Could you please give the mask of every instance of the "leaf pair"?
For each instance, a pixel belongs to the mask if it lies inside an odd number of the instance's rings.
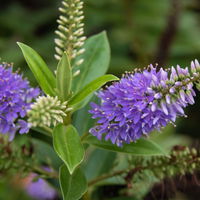
[[[30,47],[22,43],[17,43],[21,49],[25,59],[28,65],[35,77],[38,83],[42,89],[44,93],[49,95],[51,96],[55,96],[58,94],[60,98],[64,101],[66,100],[70,93],[71,87],[72,76],[71,67],[67,56],[65,52],[60,62],[58,64],[56,78],[54,75],[48,67],[46,63],[44,61],[39,54]]]
[[[61,124],[54,128],[53,135],[53,142],[54,148],[59,157],[61,158],[64,163],[64,165],[60,167],[59,177],[63,198],[66,200],[76,200],[80,198],[85,192],[87,189],[87,181],[83,172],[78,167],[83,160],[84,158],[84,148],[82,144],[78,133],[75,128],[71,125],[66,126]]]

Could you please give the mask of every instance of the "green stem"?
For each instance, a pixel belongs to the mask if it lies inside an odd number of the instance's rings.
[[[174,85],[176,84],[170,85],[172,86],[166,89],[161,88],[163,89],[160,88],[158,91],[159,92],[161,92],[164,97],[166,94],[169,94],[170,88],[175,86],[175,89],[178,90],[182,88],[184,86],[186,86],[190,83],[194,83],[198,81],[199,79],[200,81],[200,75],[196,77],[187,77],[183,80],[177,80],[179,81],[183,84],[176,86]],[[185,79],[189,79],[187,81],[183,82]],[[157,89],[156,87],[155,89]]]
[[[188,158],[181,160],[180,161],[178,157],[175,157],[171,156],[168,161],[163,161],[163,163],[153,164],[155,163],[149,164],[146,166],[139,165],[131,168],[125,169],[102,175],[90,181],[88,185],[91,186],[92,186],[106,179],[116,176],[121,175],[126,173],[126,175],[124,178],[127,182],[131,179],[132,179],[135,174],[135,173],[139,172],[143,170],[152,170],[156,168],[161,169],[162,169],[163,166],[175,166],[180,167],[183,161],[189,165],[190,165],[193,163],[194,163],[198,164],[200,160],[198,156],[195,157],[191,155],[190,155],[188,160]],[[179,173],[181,172],[176,172]],[[191,157],[193,158],[190,158]],[[187,168],[186,169],[187,171]]]
[[[68,125],[71,124],[72,120],[71,122],[71,113],[67,113],[67,115],[65,119],[64,120],[64,125]]]
[[[128,172],[130,170],[128,169],[123,169],[125,170],[120,170],[112,173],[106,174],[105,174],[94,179],[90,181],[89,181],[88,185],[89,187],[94,185],[103,180],[116,176],[121,175]]]
[[[89,134],[90,133],[84,133],[81,137],[81,139],[82,143],[85,139],[85,137],[86,139]]]
[[[46,176],[48,178],[54,178],[58,179],[59,177],[58,173],[54,171],[52,172],[47,171],[37,166],[36,166],[32,168],[33,172],[37,173],[37,174]]]

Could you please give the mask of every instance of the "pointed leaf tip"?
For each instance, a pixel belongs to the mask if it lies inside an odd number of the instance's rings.
[[[55,96],[56,92],[55,91],[56,85],[56,81],[55,77],[44,61],[38,53],[30,47],[20,42],[17,42],[17,43],[21,50],[28,65],[36,79],[38,83],[42,89],[45,93],[51,96]]]

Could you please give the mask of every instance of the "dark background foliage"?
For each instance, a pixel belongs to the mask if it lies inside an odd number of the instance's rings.
[[[190,65],[191,60],[196,58],[200,60],[200,0],[153,0],[149,1],[145,0],[85,0],[85,32],[88,37],[103,30],[107,31],[111,47],[112,56],[109,73],[113,73],[119,76],[127,70],[132,70],[135,68],[142,68],[151,63],[164,67],[179,64],[184,67]],[[0,13],[0,57],[2,61],[13,62],[16,69],[20,68],[23,73],[30,79],[33,85],[36,84],[27,67],[20,51],[16,44],[17,41],[24,42],[38,51],[44,58],[52,69],[55,69],[56,63],[54,56],[54,31],[57,26],[56,20],[59,14],[58,9],[60,2],[59,0],[1,0]],[[197,141],[199,140],[200,99],[200,95],[197,95],[196,104],[187,109],[188,119],[179,119],[178,126],[175,130],[177,134],[183,133]]]

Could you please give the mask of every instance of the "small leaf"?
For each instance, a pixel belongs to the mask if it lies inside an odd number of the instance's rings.
[[[101,148],[112,151],[120,152],[125,153],[129,153],[133,155],[142,156],[148,156],[163,155],[167,155],[167,153],[159,145],[154,142],[150,140],[144,139],[142,138],[138,140],[134,143],[135,142],[128,144],[123,144],[123,146],[121,147],[117,147],[119,146],[113,144],[109,141],[101,140],[101,141],[99,140],[95,137],[91,135],[89,135],[84,141],[84,142],[95,146]]]
[[[69,96],[71,88],[72,74],[70,63],[68,57],[66,53],[64,53],[61,60],[59,62],[57,68],[56,81],[58,93],[60,97],[63,101],[66,101]]]
[[[64,200],[79,200],[86,191],[87,189],[87,181],[84,174],[83,173],[80,168],[76,169],[72,175],[69,172],[66,166],[64,165],[60,167],[59,176],[60,184],[63,197]]]
[[[87,39],[84,46],[83,47],[85,50],[84,54],[80,55],[77,59],[77,60],[84,59],[84,62],[79,66],[74,68],[75,71],[80,70],[81,72],[78,76],[73,79],[73,90],[75,93],[79,91],[86,85],[97,78],[105,74],[108,69],[110,61],[110,48],[107,36],[105,31],[103,32],[98,34],[91,37]]]
[[[30,47],[22,43],[18,42],[17,44],[18,44],[21,50],[28,65],[35,77],[38,83],[42,89],[45,93],[51,96],[55,96],[55,90],[54,90],[56,87],[56,80],[53,74],[48,67],[44,61],[38,53]]]
[[[54,128],[53,135],[53,145],[55,150],[58,155],[64,162],[68,168],[68,169],[71,175],[72,174],[76,167],[83,161],[84,155],[84,149],[81,143],[79,135],[75,128],[71,125],[66,126],[61,124],[59,124]]]
[[[113,75],[105,75],[103,76],[102,76],[91,82],[87,85],[80,91],[69,100],[69,106],[73,107],[77,104],[80,104],[84,99],[97,90],[101,87],[106,83],[110,81],[120,80],[115,76]]]

